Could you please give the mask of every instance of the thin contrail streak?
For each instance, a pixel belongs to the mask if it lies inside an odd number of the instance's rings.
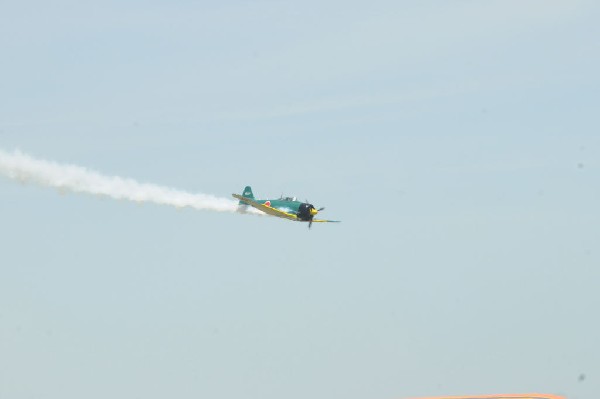
[[[195,209],[225,212],[234,212],[238,211],[237,201],[205,194],[196,193],[196,194],[153,184],[141,183],[129,178],[125,178],[117,176],[107,176],[80,166],[59,163],[35,158],[19,151],[7,152],[0,149],[0,175],[26,183],[32,183],[71,192],[99,195],[121,200],[127,200],[137,202],[146,202],[177,207],[187,207]]]

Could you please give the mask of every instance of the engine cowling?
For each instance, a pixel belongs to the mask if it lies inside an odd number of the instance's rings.
[[[307,203],[303,203],[299,205],[298,214],[298,218],[305,221],[310,221],[316,213],[315,207],[311,204]]]

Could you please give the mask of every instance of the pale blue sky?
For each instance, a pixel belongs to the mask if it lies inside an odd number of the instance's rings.
[[[595,399],[600,391],[600,269],[600,187],[600,78],[600,6],[594,1],[493,1],[341,2],[234,1],[215,4],[194,1],[16,2],[0,5],[0,147],[188,191],[227,196],[251,183],[257,196],[297,195],[327,209],[322,216],[342,220],[343,224],[307,226],[280,220],[143,205],[53,191],[0,178],[0,345],[0,398],[162,398],[166,397],[387,399],[429,395],[539,391],[566,395],[571,399]]]

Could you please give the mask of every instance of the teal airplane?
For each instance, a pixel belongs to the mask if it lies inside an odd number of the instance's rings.
[[[267,214],[295,221],[305,222],[309,223],[308,227],[312,227],[312,223],[335,222],[339,221],[315,219],[313,217],[325,208],[316,209],[311,203],[297,201],[296,197],[281,197],[277,199],[266,199],[260,200],[255,198],[250,186],[246,186],[242,195],[236,194],[232,194],[233,197],[239,200],[239,205],[243,206],[248,205],[253,207]]]

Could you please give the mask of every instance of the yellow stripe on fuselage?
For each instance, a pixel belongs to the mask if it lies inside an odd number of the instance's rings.
[[[299,221],[296,215],[282,211],[278,209],[267,206],[256,201],[242,196],[238,194],[232,194],[233,197],[242,201],[253,207],[270,215],[296,221]]]

